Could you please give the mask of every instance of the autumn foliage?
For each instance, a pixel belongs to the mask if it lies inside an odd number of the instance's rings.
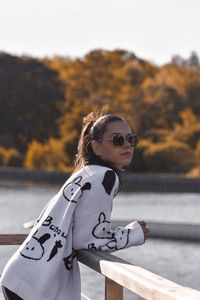
[[[87,53],[83,58],[72,59],[67,57],[55,57],[38,60],[28,57],[15,57],[4,53],[0,54],[0,101],[1,107],[0,146],[0,165],[22,165],[27,168],[65,171],[72,170],[80,131],[82,118],[91,111],[103,110],[109,112],[120,114],[126,118],[134,131],[137,131],[140,136],[140,143],[135,152],[135,158],[129,169],[136,172],[157,172],[188,173],[194,175],[200,175],[200,69],[198,57],[194,52],[188,60],[184,60],[175,55],[170,63],[160,67],[154,65],[137,57],[133,53],[123,50],[107,51],[99,49]]]

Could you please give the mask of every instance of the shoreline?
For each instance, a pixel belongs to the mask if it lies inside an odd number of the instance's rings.
[[[188,177],[183,174],[170,174],[148,173],[129,173],[125,171],[123,174],[122,179],[124,182],[123,186],[121,186],[120,191],[127,192],[147,192],[188,193],[200,193],[200,177]],[[68,179],[71,174],[62,172],[50,171],[32,170],[28,170],[23,168],[13,167],[0,167],[0,179],[1,185],[7,182],[12,183],[29,184],[42,184],[61,185]]]

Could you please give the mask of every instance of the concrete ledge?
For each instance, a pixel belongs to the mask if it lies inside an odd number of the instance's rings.
[[[121,191],[130,192],[160,192],[183,193],[200,193],[200,177],[192,178],[186,177],[185,175],[173,174],[141,173],[131,173],[123,172],[123,179],[124,185],[120,189]],[[3,181],[27,182],[43,184],[53,184],[60,185],[64,183],[69,177],[71,173],[53,172],[42,171],[32,170],[27,170],[22,168],[14,167],[0,167],[0,180]]]
[[[195,241],[199,242],[200,240],[200,224],[196,224],[176,223],[167,223],[161,222],[147,221],[149,229],[150,229],[148,237],[151,238],[171,239],[178,240],[191,241]],[[119,226],[126,226],[127,224],[132,222],[134,220],[113,220],[112,223],[113,228]]]
[[[124,185],[121,189],[128,192],[138,192],[142,191],[149,192],[163,192],[180,193],[178,192],[185,193],[200,193],[200,177],[187,177],[183,174],[167,174],[147,173],[125,173],[123,177],[124,177]]]
[[[0,167],[0,180],[5,181],[11,181],[28,182],[46,184],[62,184],[69,178],[70,174],[70,173],[57,172],[53,171],[52,172],[37,170],[28,170],[23,168],[13,167]]]

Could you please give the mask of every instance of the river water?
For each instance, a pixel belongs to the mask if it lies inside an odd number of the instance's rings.
[[[199,273],[200,263],[200,243],[155,239],[148,239],[144,246],[130,248],[116,252],[113,254],[144,268],[179,284],[200,290],[200,277]],[[114,200],[113,211],[112,215],[113,219],[133,220],[140,219],[163,222],[174,222],[200,224],[200,194],[138,193],[119,193]],[[13,183],[9,184],[4,182],[0,182],[0,232],[29,232],[23,228],[23,223],[36,218],[44,206],[53,195],[57,192],[59,187],[46,185],[44,186]],[[103,276],[80,264],[82,281],[82,291],[92,300],[104,300],[104,280]],[[2,246],[0,249],[0,274],[6,262],[18,246]],[[125,290],[124,295],[124,300],[135,300],[140,298]],[[2,300],[2,294],[0,298]]]

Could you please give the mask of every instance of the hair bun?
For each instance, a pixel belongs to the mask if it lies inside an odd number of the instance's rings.
[[[98,118],[95,116],[94,112],[89,113],[86,117],[83,118],[83,124],[82,122],[83,127],[87,127],[86,126],[90,128],[91,128],[94,123],[95,123]]]

